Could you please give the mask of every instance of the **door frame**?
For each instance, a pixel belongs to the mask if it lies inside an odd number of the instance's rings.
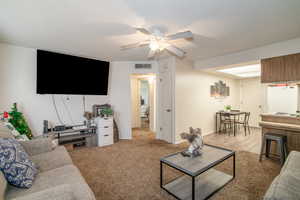
[[[154,117],[155,115],[154,132],[155,134],[157,139],[160,139],[158,138],[159,132],[159,126],[160,128],[159,119],[159,100],[160,96],[159,91],[159,73],[157,72],[151,72],[147,73],[144,72],[130,73],[130,89],[131,87],[131,80],[133,76],[138,75],[145,75],[150,74],[155,76],[155,108]],[[140,90],[140,84],[138,80],[138,87]],[[132,109],[132,103],[130,105],[131,111]],[[132,137],[132,130],[131,132],[131,139]],[[129,91],[132,92],[132,89]],[[131,112],[131,116],[132,118],[132,114]],[[132,98],[131,101],[132,102]],[[150,96],[149,97],[150,99]]]
[[[171,72],[172,84],[171,82],[172,98],[172,115],[171,136],[171,142],[172,144],[176,144],[175,123],[175,88],[176,62],[176,58],[172,56],[173,57],[169,57],[157,60],[155,60],[157,61],[150,63],[153,64],[153,68],[149,70],[137,70],[133,68],[132,67],[132,71],[129,74],[129,83],[131,79],[131,76],[135,75],[150,74],[154,74],[156,77],[155,81],[156,83],[156,91],[155,89],[156,97],[156,108],[155,133],[155,138],[158,139],[162,140],[163,139],[162,135],[162,131],[160,130],[161,126],[161,114],[162,116],[161,110],[162,112],[161,105],[161,94],[160,96],[161,90],[161,84],[160,78],[161,80],[160,71],[161,73],[160,66],[162,64],[166,64],[168,65]],[[131,120],[132,112],[131,114],[132,106],[130,103],[130,122],[131,124]],[[132,140],[132,132],[130,128],[130,137]],[[130,91],[130,98],[131,96],[131,89]],[[144,62],[147,63],[149,62]]]

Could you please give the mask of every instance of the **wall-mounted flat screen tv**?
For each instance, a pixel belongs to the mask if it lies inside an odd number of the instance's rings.
[[[107,95],[108,88],[109,72],[109,62],[86,58],[68,55],[41,50],[37,50],[37,84],[36,86],[38,94],[58,94],[81,95]]]

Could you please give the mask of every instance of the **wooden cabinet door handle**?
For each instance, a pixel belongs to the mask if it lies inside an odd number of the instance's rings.
[[[108,126],[104,126],[104,128],[110,128]]]
[[[107,134],[103,136],[105,136],[105,137],[110,135]]]

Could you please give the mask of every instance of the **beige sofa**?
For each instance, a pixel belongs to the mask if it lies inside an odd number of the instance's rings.
[[[273,181],[271,185],[265,195],[264,200],[299,200],[300,198],[300,152],[295,151],[291,151],[280,173]]]
[[[50,139],[43,138],[24,142],[20,142],[26,151],[30,156],[33,162],[39,166],[39,172],[32,187],[28,189],[22,189],[9,185],[4,177],[2,172],[0,170],[0,200],[4,199],[7,200],[48,200],[95,200],[95,196],[85,181],[78,169],[74,166],[70,157],[66,149],[62,146],[56,147],[53,151]],[[11,137],[10,133],[9,133],[0,128],[0,137]]]

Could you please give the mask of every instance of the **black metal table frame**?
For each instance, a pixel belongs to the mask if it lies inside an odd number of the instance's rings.
[[[232,112],[230,114],[229,112],[230,116],[233,116],[233,133],[235,137],[236,135],[236,127],[237,129],[236,124],[237,126],[236,121],[236,116],[238,115],[242,115],[246,113],[244,112],[235,112],[237,113]],[[223,113],[221,112],[217,112],[215,116],[215,131],[216,133],[220,133],[220,130],[218,130],[218,125],[220,125],[221,127],[220,116]],[[218,116],[219,114],[219,119],[220,119],[218,122]]]
[[[214,162],[194,173],[190,173],[189,171],[179,167],[173,166],[173,164],[172,163],[165,160],[160,159],[160,187],[168,193],[174,197],[179,200],[181,200],[179,197],[174,194],[164,187],[163,180],[163,164],[164,164],[183,173],[188,176],[192,177],[192,200],[195,200],[195,178],[205,172],[221,163],[226,160],[232,157],[233,157],[233,173],[232,178],[223,185],[217,189],[204,199],[208,199],[224,187],[235,178],[235,161],[236,163],[235,156],[235,152],[231,150],[220,147],[219,147],[212,145],[206,144],[204,145],[208,146],[231,152],[230,154]],[[178,152],[163,158],[167,158],[177,154],[181,152]],[[171,181],[172,182],[181,177],[181,176]]]

